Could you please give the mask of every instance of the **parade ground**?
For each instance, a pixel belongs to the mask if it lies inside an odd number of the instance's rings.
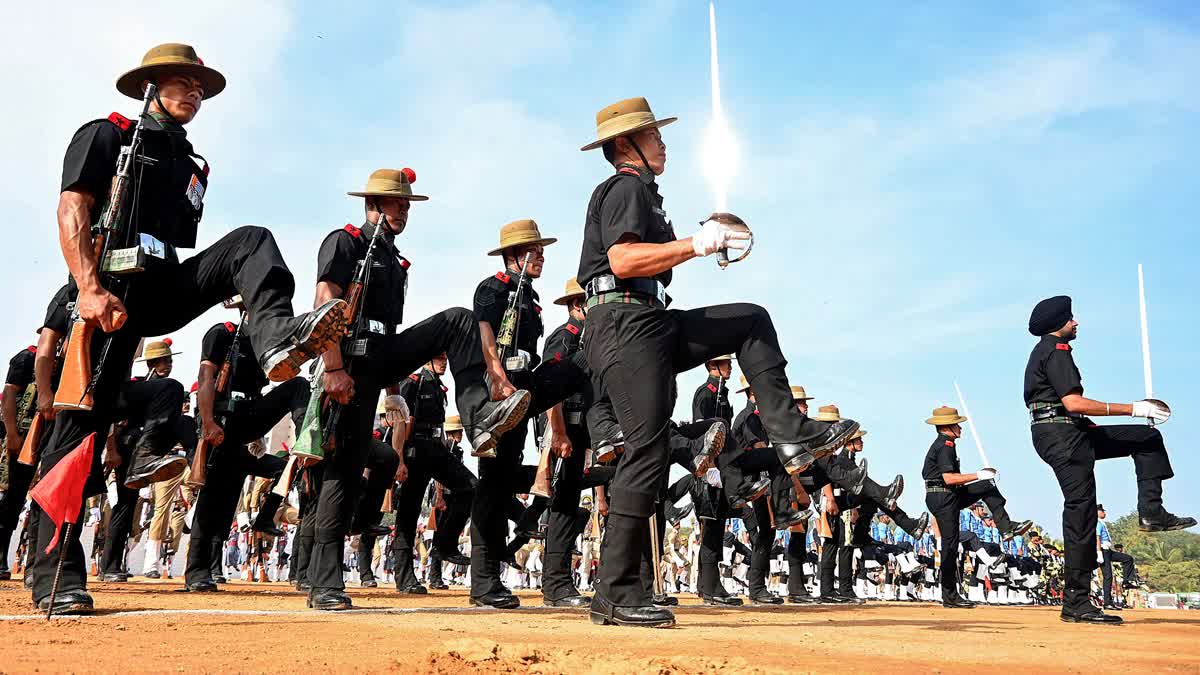
[[[319,613],[305,609],[305,597],[281,583],[262,585],[232,582],[217,594],[195,595],[182,592],[178,581],[91,584],[98,611],[93,616],[54,618],[51,627],[30,609],[29,595],[17,580],[0,583],[0,672],[366,672],[513,673],[970,672],[1200,673],[1200,611],[1126,610],[1124,627],[1062,624],[1055,607],[988,607],[955,611],[924,603],[870,603],[861,607],[793,606],[728,610],[700,606],[695,596],[683,594],[674,630],[631,629],[593,626],[581,610],[541,609],[537,592],[519,593],[528,608],[507,612],[468,609],[464,589],[401,598],[391,588],[351,589],[357,610],[344,613]]]

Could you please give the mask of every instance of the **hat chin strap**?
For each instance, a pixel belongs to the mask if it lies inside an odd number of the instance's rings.
[[[653,171],[650,166],[649,163],[636,140],[633,136],[625,136],[625,137],[633,147],[642,163],[644,169],[653,175]]]

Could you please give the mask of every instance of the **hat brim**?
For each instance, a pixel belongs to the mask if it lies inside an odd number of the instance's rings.
[[[407,195],[390,192],[374,191],[369,191],[365,192],[347,192],[346,195],[357,197],[380,197],[404,199],[411,201],[427,201],[430,197],[423,195],[413,194]]]
[[[135,68],[121,75],[116,82],[116,87],[119,92],[133,99],[141,100],[145,94],[140,84],[144,81],[156,81],[163,76],[173,74],[181,74],[194,77],[200,81],[204,91],[202,99],[206,100],[220,94],[226,87],[226,79],[219,71],[207,66],[189,63],[161,63]]]
[[[969,420],[967,417],[959,415],[960,416],[936,417],[931,417],[926,420],[926,423],[931,425],[938,426],[960,424]]]
[[[144,362],[161,358],[164,358],[168,356],[180,355],[183,352],[168,352],[170,353],[147,357],[147,356],[140,357],[135,360],[137,362]]]
[[[832,422],[836,422],[841,421],[840,416],[818,414],[813,419],[817,421]]]
[[[797,397],[793,396],[793,400],[796,401],[805,401],[814,400],[815,397],[807,397],[809,396]]]
[[[553,301],[553,304],[558,305],[565,306],[569,304],[570,300],[577,298],[581,298],[581,299],[586,297],[586,293],[575,293],[573,294],[565,295]]]
[[[497,256],[502,255],[503,251],[507,249],[522,246],[540,245],[547,246],[557,242],[558,238],[542,238],[531,241],[515,243],[489,251],[486,255],[493,256]]]
[[[633,134],[648,128],[660,128],[677,121],[678,117],[667,117],[669,118],[657,119],[633,127],[628,129],[615,132],[607,136],[601,138],[580,148],[581,151],[589,151],[600,147],[605,143],[616,138]]]

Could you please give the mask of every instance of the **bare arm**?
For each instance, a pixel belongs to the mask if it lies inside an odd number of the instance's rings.
[[[943,482],[948,486],[954,486],[966,484],[978,480],[978,474],[974,473],[953,473],[947,472],[942,474]]]
[[[624,279],[654,276],[671,269],[691,259],[696,257],[690,238],[660,244],[639,242],[633,235],[626,234],[608,249],[609,262],[614,275]]]
[[[100,288],[97,259],[92,240],[90,213],[95,204],[95,197],[87,191],[66,190],[61,193],[57,213],[60,246],[69,271],[81,291],[94,292]]]
[[[55,366],[57,346],[63,335],[54,330],[44,327],[39,336],[34,365],[34,378],[37,389],[38,400],[37,404],[38,410],[46,420],[54,419],[55,411],[53,407],[54,391],[52,383]]]
[[[561,402],[551,407],[547,412],[547,422],[551,436],[551,449],[554,454],[562,458],[570,457],[572,450],[572,445],[567,435],[563,406]]]
[[[6,432],[6,444],[10,451],[15,449],[19,451],[20,445],[20,440],[18,432],[17,407],[17,400],[22,394],[22,388],[12,384],[5,384],[3,400],[3,420]]]
[[[1127,416],[1132,415],[1133,408],[1131,404],[1113,403],[1107,403],[1087,398],[1079,393],[1070,393],[1062,398],[1063,406],[1072,413],[1090,416]]]
[[[482,347],[486,371],[490,379],[491,393],[494,400],[500,400],[514,393],[516,389],[509,380],[500,359],[495,335],[489,323],[482,320],[479,324]]]

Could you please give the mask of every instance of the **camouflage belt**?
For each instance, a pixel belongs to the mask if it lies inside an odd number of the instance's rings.
[[[638,304],[652,307],[665,308],[664,303],[655,298],[639,293],[627,291],[610,291],[592,295],[587,298],[585,304],[585,311],[597,305],[614,303],[625,304]]]
[[[956,492],[954,490],[947,487],[941,486],[926,486],[926,493],[948,493],[953,494]]]

